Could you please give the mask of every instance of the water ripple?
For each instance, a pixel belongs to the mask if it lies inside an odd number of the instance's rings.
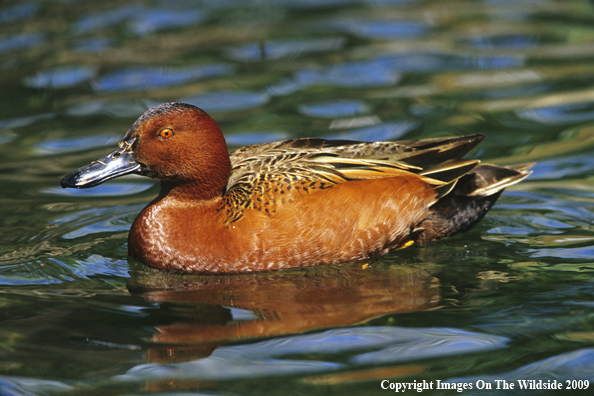
[[[585,103],[562,105],[517,110],[516,114],[522,119],[538,122],[547,125],[554,125],[575,124],[579,123],[590,122],[594,120],[594,102]]]
[[[45,41],[46,37],[45,33],[25,33],[4,37],[0,37],[0,53],[15,50],[20,50],[40,45]]]
[[[132,4],[101,13],[95,13],[82,18],[75,22],[72,29],[75,34],[79,35],[113,27],[125,23],[130,31],[138,35],[145,35],[160,30],[199,24],[206,20],[207,16],[205,13],[195,9],[188,9],[181,11],[166,9],[153,9],[140,4]]]
[[[109,92],[131,90],[137,90],[166,87],[204,78],[220,76],[231,74],[234,69],[233,65],[221,64],[212,64],[208,65],[180,68],[157,67],[125,69],[116,71],[106,75],[91,84],[99,92],[104,91]]]
[[[26,2],[27,3],[17,4],[0,10],[0,23],[8,23],[23,19],[27,19],[32,17],[39,12],[39,5],[34,3]]]
[[[319,354],[330,354],[337,357],[345,353],[355,354],[350,360],[355,364],[376,364],[384,362],[407,362],[435,356],[449,356],[505,348],[510,339],[504,337],[494,336],[448,328],[361,327],[329,330],[321,333],[285,337],[249,344],[219,347],[208,357],[189,362],[170,364],[151,363],[138,365],[123,375],[115,377],[115,381],[140,381],[157,376],[180,379],[224,380],[305,373],[317,373],[337,370],[346,367],[343,363],[309,359],[308,355]],[[357,352],[377,348],[379,351],[359,354]]]
[[[420,21],[408,20],[359,19],[351,18],[346,18],[331,22],[330,26],[342,32],[349,33],[361,38],[390,39],[397,39],[418,37],[430,32],[430,27],[425,23]]]
[[[525,252],[532,258],[540,258],[547,257],[552,258],[575,259],[590,259],[594,258],[594,247],[590,246],[585,247],[573,248],[551,248],[531,249],[527,249]],[[584,267],[592,267],[588,265],[584,265]]]
[[[483,375],[475,377],[467,377],[450,379],[446,382],[465,383],[474,383],[480,380],[491,383],[495,386],[497,380],[505,380],[511,383],[515,383],[517,389],[513,390],[493,389],[487,392],[491,395],[505,395],[516,394],[520,395],[525,393],[552,394],[556,392],[548,390],[540,391],[537,389],[530,390],[520,389],[516,382],[520,381],[533,380],[537,382],[541,380],[546,383],[546,381],[555,379],[559,381],[572,380],[585,380],[591,383],[594,382],[594,348],[585,348],[569,352],[560,354],[525,365],[516,370],[505,373],[499,373],[495,375]],[[474,395],[484,395],[486,390],[465,390],[463,394]],[[580,390],[574,390],[574,392],[580,393]]]
[[[56,258],[47,258],[48,265],[54,264],[55,265],[59,264],[65,266],[67,270],[80,279],[88,279],[93,276],[114,276],[122,278],[128,278],[129,276],[128,271],[129,269],[127,260],[117,259],[106,257],[97,254],[93,254],[82,260],[77,260],[76,263],[69,263],[63,262]]]
[[[110,49],[112,45],[112,40],[108,38],[85,38],[83,39],[76,40],[74,46],[77,51],[90,53],[97,52],[101,52]]]
[[[503,35],[488,37],[472,37],[466,40],[469,45],[475,48],[480,49],[507,48],[522,48],[533,47],[539,44],[539,40],[538,36],[527,34],[528,35],[520,34],[510,34],[508,35]]]
[[[131,31],[139,35],[145,35],[156,31],[199,24],[206,20],[206,14],[198,10],[187,9],[183,11],[175,11],[167,9],[149,9],[137,15],[128,25]]]
[[[338,101],[334,101],[317,103],[299,106],[299,111],[306,116],[327,118],[348,117],[369,112],[370,109],[368,105],[361,101],[351,100],[340,100]]]
[[[26,86],[33,88],[66,88],[75,86],[94,78],[97,71],[97,67],[85,66],[71,66],[67,67],[58,67],[38,72],[35,76],[29,77],[24,80]]]
[[[401,78],[400,74],[381,62],[367,61],[362,61],[358,62],[353,62],[343,63],[320,70],[304,70],[298,71],[295,75],[295,79],[302,87],[315,84],[320,84],[341,87],[352,87],[357,88],[383,86],[397,84]]]
[[[289,139],[291,135],[289,133],[280,131],[250,131],[248,132],[239,132],[235,134],[226,134],[225,139],[228,145],[233,146],[245,146],[264,143],[277,141],[282,140]]]
[[[497,349],[505,348],[510,339],[503,337],[465,331],[457,329],[438,328],[432,329],[413,328],[409,329],[400,329],[400,337],[396,345],[385,347],[378,351],[361,354],[352,359],[353,363],[360,364],[375,364],[405,362],[428,358],[432,358],[470,353],[482,352]]]
[[[510,54],[492,55],[465,53],[458,54],[454,53],[431,52],[425,51],[415,51],[410,53],[400,54],[381,54],[374,57],[374,61],[382,65],[382,67],[402,72],[406,71],[418,73],[425,73],[433,71],[464,70],[474,70],[505,69],[524,65],[525,61],[524,57]]]
[[[208,112],[212,112],[231,111],[242,110],[260,106],[268,102],[270,100],[268,93],[256,92],[218,91],[220,92],[209,92],[186,97],[181,100],[183,101],[197,106]]]
[[[160,103],[155,101],[144,99],[138,100],[96,100],[74,104],[67,109],[66,112],[69,116],[84,117],[93,115],[104,114],[113,117],[137,117],[148,109]]]
[[[48,194],[65,196],[92,197],[118,197],[131,195],[146,191],[155,185],[154,181],[137,182],[132,183],[120,182],[113,182],[107,183],[92,189],[64,189],[60,187],[51,187],[40,190],[41,193]]]
[[[70,152],[79,152],[83,150],[88,150],[100,147],[111,147],[118,143],[121,139],[121,135],[109,134],[98,134],[91,136],[81,136],[58,139],[50,139],[42,141],[35,145],[35,152],[39,155],[52,155]]]
[[[238,61],[249,62],[253,62],[265,60],[277,60],[287,58],[294,58],[299,57],[305,54],[335,51],[342,49],[347,41],[343,38],[322,38],[320,39],[282,40],[269,41],[262,43],[251,43],[236,47],[230,47],[223,50],[224,55],[230,59]]]
[[[377,125],[334,133],[325,135],[324,138],[331,139],[341,139],[367,141],[386,141],[398,139],[418,126],[418,122],[408,121],[401,122],[388,122]]]
[[[31,125],[41,121],[45,121],[53,118],[57,115],[54,113],[38,113],[38,114],[16,118],[0,120],[0,129],[11,129],[23,127]]]
[[[81,34],[93,32],[102,29],[114,26],[132,18],[144,11],[145,8],[141,5],[137,4],[133,4],[129,5],[125,5],[119,8],[101,13],[94,13],[88,16],[80,18],[77,22],[75,22],[72,29],[75,34]]]
[[[56,393],[74,391],[75,388],[62,382],[56,381],[32,378],[28,377],[8,376],[0,376],[0,388],[5,396],[27,396],[32,395],[47,394],[47,392]]]
[[[96,208],[69,213],[51,221],[48,225],[60,225],[62,230],[61,238],[69,240],[83,237],[90,234],[103,233],[115,234],[119,232],[127,232],[131,224],[130,216],[136,216],[145,205],[132,205],[130,206],[121,206]]]

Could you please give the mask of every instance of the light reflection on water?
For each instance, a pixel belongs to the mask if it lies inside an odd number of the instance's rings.
[[[120,377],[116,381],[137,381],[167,374],[172,378],[187,378],[223,380],[292,374],[309,374],[335,371],[346,368],[346,364],[327,360],[291,359],[290,356],[300,355],[305,356],[313,354],[330,356],[351,355],[349,361],[357,365],[373,365],[394,362],[408,362],[425,359],[429,354],[433,357],[441,357],[504,348],[509,340],[503,337],[492,336],[446,328],[432,328],[367,327],[330,330],[315,334],[273,339],[256,343],[217,348],[210,357],[194,361],[171,364],[152,363],[136,366]],[[376,352],[360,353],[366,350],[380,350]]]
[[[570,389],[569,392],[583,392],[585,388],[570,388],[565,388],[574,381],[573,378],[579,378],[586,381],[593,382],[594,378],[592,374],[594,369],[594,348],[585,348],[570,353],[566,353],[526,365],[516,370],[495,376],[490,376],[458,378],[453,379],[447,382],[464,383],[475,383],[480,380],[492,384],[492,390],[487,391],[493,395],[503,395],[510,394],[509,390],[504,390],[503,380],[514,384],[516,388],[520,388],[520,380],[524,385],[527,377],[538,382],[550,383],[556,380],[561,382],[561,389]],[[537,392],[541,394],[549,394],[555,392],[548,389],[537,388],[538,384],[533,384],[531,388],[524,388],[523,392]],[[474,395],[482,395],[486,391],[475,390],[464,393]],[[497,387],[498,380],[500,386]]]
[[[0,177],[2,192],[0,239],[0,393],[11,395],[50,394],[144,394],[181,391],[230,392],[237,394],[288,393],[383,393],[380,380],[484,381],[550,378],[592,380],[592,272],[594,268],[594,186],[592,179],[594,140],[594,9],[590,1],[359,1],[351,0],[248,2],[49,2],[31,0],[0,5]],[[537,162],[532,177],[504,193],[490,214],[469,233],[427,245],[412,247],[369,262],[242,277],[177,277],[151,271],[126,258],[128,229],[135,216],[159,191],[155,182],[138,176],[110,182],[91,190],[61,190],[59,180],[67,172],[108,152],[146,108],[169,100],[183,100],[205,108],[219,121],[230,147],[308,136],[374,141],[482,133],[488,137],[472,155],[501,163]]]
[[[139,68],[120,70],[104,76],[99,79],[92,84],[95,90],[100,91],[118,91],[141,90],[154,88],[167,87],[187,82],[198,79],[220,76],[231,74],[233,66],[224,64],[214,64],[210,65],[200,66],[185,68]]]

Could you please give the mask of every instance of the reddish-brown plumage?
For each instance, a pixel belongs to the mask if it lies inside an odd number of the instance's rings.
[[[152,108],[135,122],[118,148],[103,159],[69,174],[61,181],[64,187],[91,187],[111,178],[128,173],[139,173],[162,181],[160,195],[144,209],[133,223],[129,235],[129,254],[150,266],[170,270],[219,273],[257,271],[349,261],[381,254],[415,240],[428,241],[468,229],[484,216],[504,188],[526,177],[529,165],[504,168],[460,159],[483,138],[479,135],[464,137],[402,142],[370,143],[301,139],[244,148],[229,156],[222,133],[214,121],[200,109],[187,104],[169,103]]]
[[[153,267],[191,271],[224,272],[236,272],[270,270],[306,265],[336,263],[377,255],[402,244],[419,221],[426,217],[430,205],[435,201],[436,193],[430,186],[417,178],[403,176],[392,178],[354,181],[316,192],[282,206],[271,217],[262,211],[246,210],[242,220],[227,225],[217,210],[222,201],[220,197],[200,202],[182,202],[168,195],[144,209],[132,225],[129,236],[129,248],[132,256]]]

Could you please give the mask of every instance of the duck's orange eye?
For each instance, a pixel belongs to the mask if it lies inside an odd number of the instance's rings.
[[[168,128],[165,128],[161,130],[158,135],[161,139],[166,140],[167,140],[174,136],[174,132],[172,129]]]

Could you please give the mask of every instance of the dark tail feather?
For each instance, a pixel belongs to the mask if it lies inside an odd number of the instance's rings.
[[[453,189],[448,193],[440,198],[431,208],[431,213],[416,227],[417,241],[425,242],[446,237],[468,230],[481,220],[496,201],[505,188],[522,180],[532,173],[529,169],[535,164],[525,164],[503,167],[487,164],[478,164],[473,170],[459,179]]]

